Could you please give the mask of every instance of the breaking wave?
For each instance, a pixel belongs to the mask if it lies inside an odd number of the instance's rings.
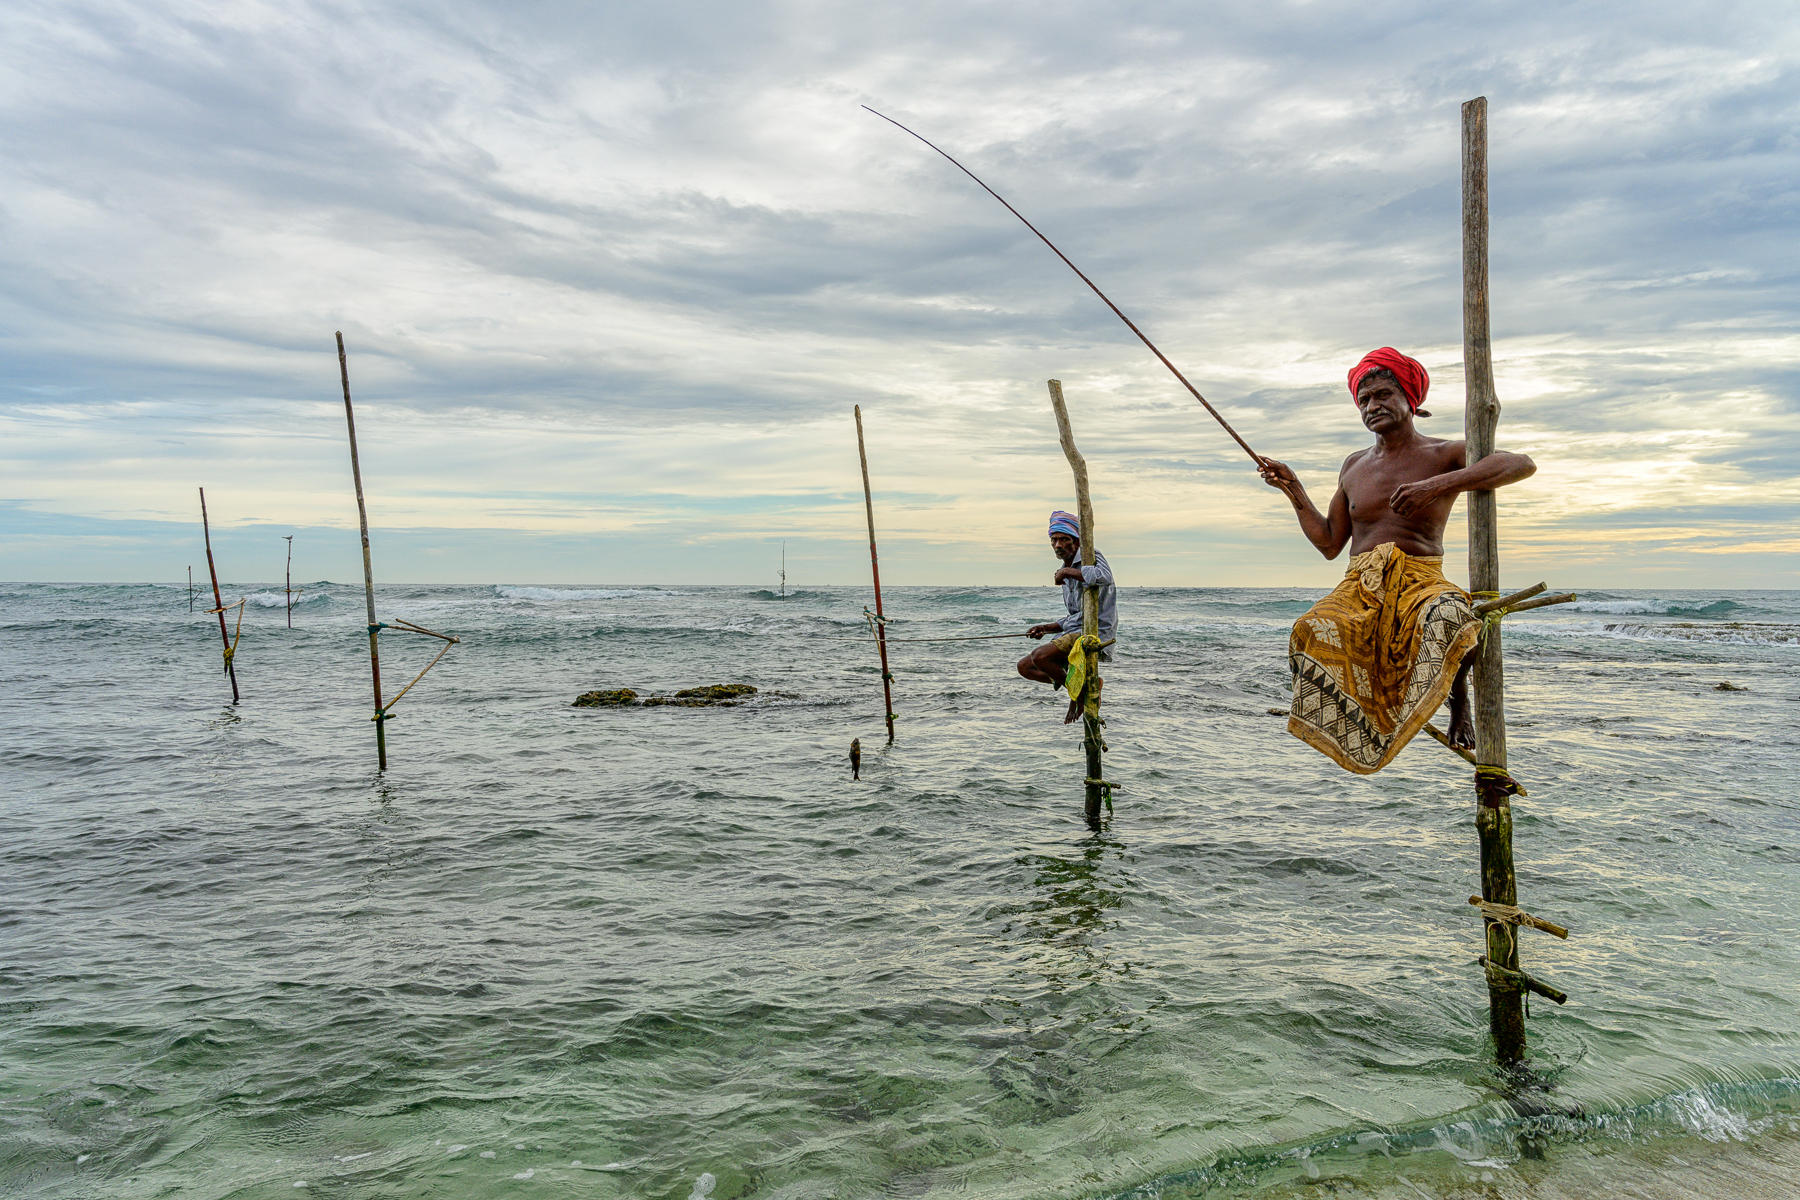
[[[1651,597],[1628,599],[1580,600],[1568,604],[1565,611],[1613,615],[1648,615],[1693,618],[1719,619],[1744,610],[1744,606],[1734,601],[1726,599],[1695,605],[1688,601]]]
[[[499,599],[552,603],[571,601],[626,598],[640,595],[647,591],[654,591],[659,589],[627,588],[559,588],[495,585],[494,595]]]
[[[788,591],[784,594],[773,589],[755,589],[745,593],[749,598],[761,600],[778,601],[824,597],[827,593],[802,589]]]
[[[1661,622],[1588,622],[1533,625],[1529,630],[1532,634],[1563,638],[1593,637],[1597,636],[1639,641],[1672,642],[1695,644],[1778,646],[1800,646],[1800,625],[1775,623],[1739,622],[1702,623],[1689,621]]]
[[[284,593],[277,591],[260,591],[248,595],[247,599],[250,606],[258,608],[284,609],[289,601]],[[330,596],[323,592],[301,592],[294,601],[294,608],[309,607],[316,607],[330,602]]]

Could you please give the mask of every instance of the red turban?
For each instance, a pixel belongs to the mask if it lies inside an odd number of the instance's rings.
[[[1426,397],[1430,382],[1427,370],[1420,362],[1390,347],[1382,347],[1367,353],[1348,374],[1348,385],[1354,402],[1362,379],[1372,371],[1387,370],[1394,375],[1413,412],[1418,412]]]

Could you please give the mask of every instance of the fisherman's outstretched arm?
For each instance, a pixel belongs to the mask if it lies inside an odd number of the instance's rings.
[[[1466,492],[1490,490],[1526,479],[1535,473],[1536,467],[1532,459],[1520,453],[1495,450],[1471,466],[1467,465],[1396,488],[1390,498],[1390,507],[1404,515],[1424,508],[1437,500]],[[1457,463],[1465,462],[1465,450],[1458,443]]]
[[[1302,532],[1326,559],[1335,558],[1350,540],[1351,528],[1348,500],[1341,486],[1336,490],[1326,513],[1321,513],[1313,503],[1293,471],[1285,464],[1269,458],[1260,458],[1259,472],[1266,483],[1284,493],[1292,504]]]

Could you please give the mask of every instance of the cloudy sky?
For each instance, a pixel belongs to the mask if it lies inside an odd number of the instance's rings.
[[[852,405],[864,408],[885,575],[895,583],[1021,583],[1045,578],[1044,514],[1070,497],[1043,381],[1063,379],[1094,481],[1101,543],[1126,584],[1328,584],[1338,572],[1301,540],[1285,502],[1119,322],[1032,235],[943,160],[858,106],[881,108],[954,152],[1059,242],[1262,452],[1290,461],[1324,504],[1342,456],[1365,442],[1342,377],[1370,346],[1399,345],[1433,372],[1431,433],[1461,436],[1458,104],[1481,94],[1491,101],[1493,327],[1504,445],[1534,455],[1540,472],[1503,497],[1505,577],[1581,587],[1800,586],[1800,28],[1788,4],[1066,3],[161,3],[11,0],[0,27],[0,579],[178,581],[201,554],[195,485],[204,485],[227,578],[279,578],[285,534],[295,533],[296,577],[355,580],[359,556],[333,331],[347,340],[379,579],[450,582],[757,582],[771,580],[785,538],[791,583],[857,583],[867,571]]]

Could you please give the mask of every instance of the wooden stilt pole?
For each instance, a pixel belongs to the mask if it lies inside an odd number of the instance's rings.
[[[365,581],[368,637],[374,700],[374,723],[376,728],[379,770],[385,770],[387,763],[385,732],[386,713],[383,706],[379,668],[378,637],[380,626],[376,621],[371,556],[366,507],[361,479],[350,390],[347,371],[347,358],[342,335],[340,330],[336,336],[349,439],[350,454],[359,518]]]
[[[1493,383],[1488,298],[1487,107],[1485,96],[1462,105],[1463,281],[1463,317],[1465,352],[1467,461],[1472,465],[1493,451],[1500,407]],[[1483,901],[1499,905],[1517,905],[1505,725],[1501,633],[1498,623],[1490,621],[1474,654],[1473,695],[1476,736],[1476,821],[1480,850]],[[1516,927],[1489,915],[1485,921],[1486,961],[1502,970],[1488,970],[1490,1024],[1500,1064],[1509,1067],[1522,1063],[1526,1053]],[[1498,594],[1499,585],[1496,496],[1492,490],[1468,493],[1470,576],[1472,592]]]
[[[869,533],[871,562],[875,600],[875,631],[881,667],[885,717],[889,744],[893,743],[895,737],[894,726],[895,717],[891,696],[892,675],[888,665],[887,648],[872,505],[872,499],[862,422],[859,405],[854,407],[860,464],[865,496],[865,506]]]
[[[287,543],[287,559],[285,579],[285,589],[287,626],[290,630],[292,626],[293,591],[291,584],[291,560],[293,535],[284,535]]]
[[[227,630],[221,593],[218,581],[214,559],[210,544],[210,531],[203,486],[199,492],[206,552],[223,646],[225,651],[225,671],[230,679],[234,705],[240,698],[235,669],[232,640]]]
[[[1060,381],[1053,379],[1047,382],[1058,426],[1060,443],[1073,471],[1081,529],[1081,560],[1084,567],[1096,565],[1094,520],[1085,460],[1076,447]],[[1102,759],[1103,745],[1097,711],[1083,710],[1085,765],[1084,810],[1090,828],[1099,829],[1104,792]],[[1098,589],[1084,585],[1081,594],[1083,637],[1098,642]],[[1098,663],[1096,658],[1090,665],[1093,672],[1093,686],[1099,686]]]
[[[187,568],[188,580],[188,611],[192,613],[194,605],[194,589],[192,579],[192,567],[190,563]]]

